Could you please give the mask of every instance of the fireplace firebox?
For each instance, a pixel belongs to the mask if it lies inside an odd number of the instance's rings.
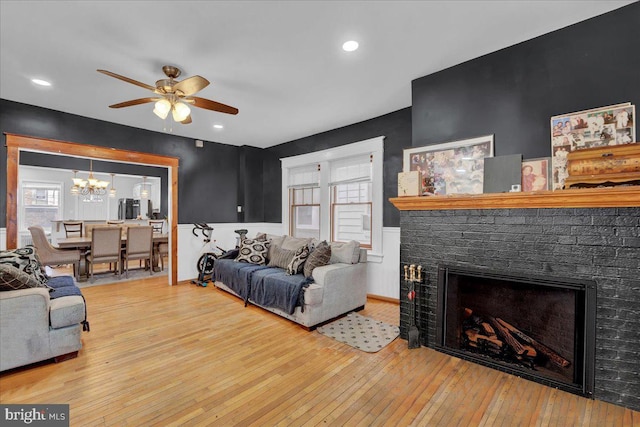
[[[436,321],[436,348],[443,352],[583,396],[591,397],[594,389],[595,359],[595,345],[596,285],[593,281],[546,277],[520,276],[478,268],[473,268],[439,264]]]

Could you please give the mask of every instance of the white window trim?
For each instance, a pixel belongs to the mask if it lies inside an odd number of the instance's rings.
[[[289,226],[289,169],[311,164],[320,164],[320,191],[321,205],[320,240],[331,241],[330,214],[329,162],[333,160],[367,154],[373,154],[372,211],[373,218],[371,234],[372,242],[372,248],[367,252],[377,258],[382,258],[383,214],[383,172],[384,136],[377,137],[325,150],[280,159],[282,170],[282,220],[283,234],[288,234]]]

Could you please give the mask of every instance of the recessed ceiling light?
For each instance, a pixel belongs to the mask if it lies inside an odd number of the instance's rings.
[[[30,80],[35,84],[42,86],[51,86],[51,83],[47,81],[39,79],[34,79],[36,78]]]
[[[212,126],[216,129],[223,129],[224,127],[223,125],[219,124],[215,124]]]
[[[358,42],[356,41],[351,40],[344,43],[342,47],[344,51],[351,52],[357,50],[359,46]]]

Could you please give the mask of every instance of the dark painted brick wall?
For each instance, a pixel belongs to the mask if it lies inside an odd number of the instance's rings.
[[[507,209],[483,210],[402,211],[400,215],[401,235],[401,263],[421,265],[425,268],[426,283],[420,287],[418,296],[422,307],[418,310],[418,321],[424,345],[432,347],[435,342],[436,314],[437,264],[448,264],[489,268],[507,274],[553,275],[558,278],[595,280],[597,286],[595,398],[640,411],[640,208],[613,208],[583,209]],[[401,337],[407,338],[408,318],[407,289],[401,280]]]

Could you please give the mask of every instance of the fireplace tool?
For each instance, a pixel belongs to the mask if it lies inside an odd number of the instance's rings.
[[[409,266],[405,265],[404,268],[404,276],[405,282],[409,284],[409,291],[407,295],[409,303],[409,320],[408,343],[408,348],[411,349],[419,348],[421,346],[420,341],[420,334],[415,322],[416,300],[415,283],[419,283],[422,278],[422,266],[417,267],[413,264]]]

